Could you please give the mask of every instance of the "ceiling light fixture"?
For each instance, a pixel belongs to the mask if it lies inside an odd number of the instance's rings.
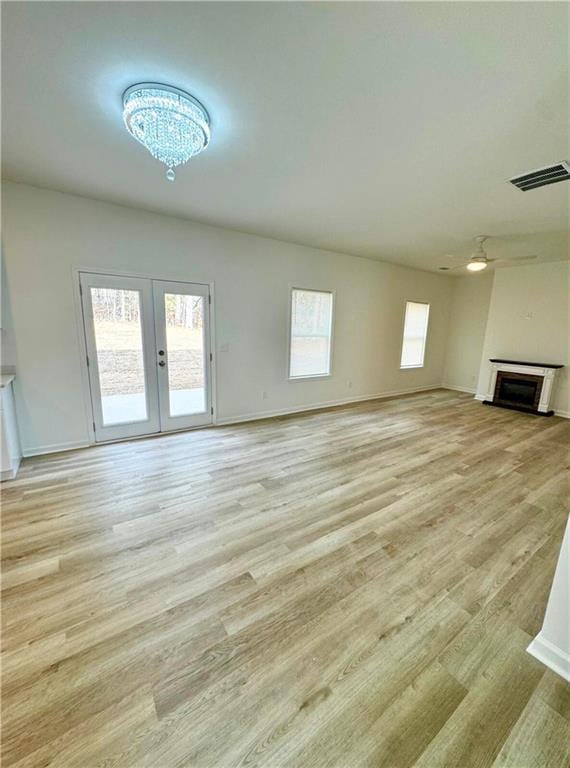
[[[470,271],[475,272],[484,270],[487,266],[487,262],[483,260],[479,261],[473,260],[466,264],[466,268]]]
[[[493,263],[500,264],[505,264],[522,262],[536,259],[536,255],[516,256],[505,259],[498,258],[488,258],[487,254],[484,248],[484,242],[490,238],[486,235],[479,235],[474,238],[476,244],[476,248],[468,262],[450,267],[439,267],[440,270],[459,269],[465,267],[472,272],[478,272],[484,270],[488,265]],[[453,254],[449,254],[452,258],[456,258]]]
[[[174,168],[186,162],[206,148],[210,139],[209,115],[203,106],[191,95],[175,87],[156,83],[142,83],[129,87],[123,94],[123,114],[125,125],[130,134],[148,149],[152,156],[167,166],[166,178],[171,182],[175,179]]]

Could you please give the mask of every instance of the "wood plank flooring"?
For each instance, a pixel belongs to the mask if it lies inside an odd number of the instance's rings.
[[[3,768],[225,768],[249,765],[267,768],[566,768],[570,760],[570,695],[567,685],[524,651],[540,627],[568,510],[570,422],[485,407],[467,395],[439,390],[387,401],[376,401],[291,417],[117,444],[26,460],[18,479],[3,485]]]

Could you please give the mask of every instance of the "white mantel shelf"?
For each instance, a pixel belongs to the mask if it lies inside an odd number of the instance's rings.
[[[492,363],[512,365],[518,366],[531,367],[543,368],[548,369],[548,368],[556,370],[563,368],[565,366],[562,364],[554,364],[531,362],[497,358],[491,358],[490,361]]]

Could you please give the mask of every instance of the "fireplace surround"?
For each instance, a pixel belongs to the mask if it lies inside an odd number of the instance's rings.
[[[557,364],[550,364],[493,358],[489,360],[492,366],[487,399],[483,400],[484,404],[547,416],[554,416],[554,411],[549,408],[550,401],[556,372],[564,366]]]

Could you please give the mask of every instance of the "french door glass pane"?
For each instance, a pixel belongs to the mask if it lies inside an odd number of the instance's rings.
[[[171,417],[202,413],[206,411],[204,341],[204,297],[184,294],[164,293],[165,309],[169,396],[169,412]]]
[[[144,421],[148,418],[147,410],[141,322],[140,297],[139,290],[130,290],[91,287],[91,295],[101,397],[103,424],[107,426],[115,424]]]

